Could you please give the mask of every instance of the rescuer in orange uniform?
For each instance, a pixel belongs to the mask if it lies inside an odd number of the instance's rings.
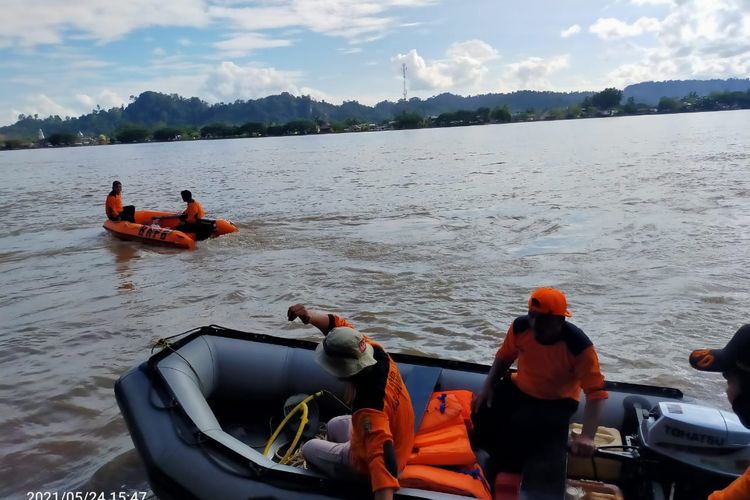
[[[288,308],[288,320],[299,318],[303,323],[315,325],[326,336],[315,351],[316,361],[331,374],[350,383],[355,391],[352,407],[352,414],[333,418],[328,424],[328,440],[312,439],[301,448],[306,461],[331,476],[369,477],[376,499],[391,499],[399,486],[397,477],[411,455],[414,438],[414,413],[409,395],[396,365],[381,346],[354,329],[351,323],[336,315],[310,311],[301,303]]]
[[[112,185],[112,190],[107,196],[105,204],[105,212],[108,218],[113,221],[124,221],[135,222],[134,215],[135,207],[131,205],[123,207],[121,198],[122,186],[120,181],[115,180]]]
[[[582,330],[564,319],[569,316],[566,297],[561,291],[551,288],[539,288],[533,292],[528,302],[528,314],[515,319],[495,357],[494,362],[481,391],[472,403],[472,419],[475,425],[474,443],[490,452],[500,470],[520,471],[528,451],[541,443],[566,439],[570,418],[578,407],[579,394],[582,388],[586,396],[582,432],[571,442],[571,451],[577,455],[591,456],[595,450],[594,438],[605,399],[608,395],[593,344]],[[510,367],[517,360],[517,372],[507,377]]]
[[[693,367],[702,371],[722,372],[724,377],[727,381],[727,388],[726,393],[733,410],[737,415],[744,426],[750,428],[750,324],[741,327],[723,349],[704,349],[693,351],[690,356],[690,362]],[[711,500],[745,500],[750,499],[750,467],[745,473],[734,481],[725,489],[713,492],[707,499]]]
[[[184,190],[180,192],[182,198],[187,204],[186,210],[179,216],[181,223],[173,229],[184,232],[197,233],[201,231],[200,221],[206,216],[201,205],[198,201],[193,199],[192,194],[189,190]]]

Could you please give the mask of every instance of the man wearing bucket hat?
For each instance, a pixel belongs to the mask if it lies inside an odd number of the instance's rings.
[[[750,428],[750,324],[741,327],[723,349],[704,349],[693,351],[689,359],[692,366],[700,371],[721,372],[727,381],[727,397],[734,411],[743,425]],[[721,491],[716,491],[709,496],[708,500],[731,500],[750,499],[750,467],[745,473]]]
[[[311,311],[300,303],[288,308],[288,321],[298,318],[305,324],[312,324],[322,331],[326,338],[316,347],[315,360],[327,371],[339,379],[349,382],[354,390],[351,415],[336,417],[327,424],[327,440],[315,439],[308,441],[301,449],[306,461],[331,476],[368,476],[376,499],[391,499],[395,490],[399,488],[398,474],[404,467],[411,453],[414,439],[414,413],[409,395],[396,365],[382,347],[355,329],[352,324],[337,315]]]
[[[570,418],[576,410],[581,388],[586,396],[582,433],[574,437],[570,451],[578,455],[592,455],[595,448],[593,441],[604,401],[608,396],[593,344],[581,329],[565,320],[571,316],[564,293],[554,288],[538,288],[528,300],[528,314],[517,318],[511,324],[481,391],[473,402],[474,440],[477,445],[487,450],[501,470],[520,471],[527,451],[539,444],[566,440]],[[509,368],[517,360],[517,371],[508,377]]]

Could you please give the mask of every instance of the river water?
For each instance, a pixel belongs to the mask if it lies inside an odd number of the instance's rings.
[[[737,111],[336,135],[0,152],[0,325],[0,497],[25,498],[26,491],[139,490],[147,487],[111,389],[118,376],[147,357],[154,340],[209,323],[281,336],[312,338],[314,331],[285,321],[286,307],[297,302],[342,313],[391,350],[488,363],[513,318],[524,313],[527,297],[536,286],[557,286],[567,293],[574,321],[596,344],[605,376],[614,380],[673,386],[698,399],[726,408],[722,377],[693,372],[686,359],[691,348],[722,346],[747,319],[750,308],[750,111]],[[180,189],[191,189],[209,215],[235,221],[241,232],[199,244],[195,251],[181,251],[119,241],[102,230],[104,200],[113,179],[122,180],[124,202],[144,209],[181,210]]]

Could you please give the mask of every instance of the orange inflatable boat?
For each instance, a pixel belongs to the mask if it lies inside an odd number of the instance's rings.
[[[116,221],[106,220],[102,226],[116,237],[127,240],[137,240],[189,249],[194,248],[197,238],[196,234],[173,230],[180,223],[179,214],[169,212],[143,210],[145,211],[135,211],[135,223],[124,221]],[[221,219],[204,219],[210,226],[208,235],[212,238],[239,231],[231,222]]]

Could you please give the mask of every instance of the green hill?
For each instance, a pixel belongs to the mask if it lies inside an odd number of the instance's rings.
[[[699,96],[707,96],[713,93],[734,92],[744,92],[750,89],[750,79],[728,79],[724,80],[715,79],[711,80],[677,80],[658,82],[644,82],[624,87],[624,100],[633,97],[636,102],[656,106],[662,97],[678,99],[693,93]]]
[[[81,132],[86,136],[111,135],[116,131],[131,126],[144,127],[153,130],[164,127],[198,128],[215,123],[238,125],[255,122],[267,125],[281,124],[296,120],[307,120],[327,122],[342,122],[378,123],[392,119],[404,111],[426,116],[436,116],[443,113],[485,107],[507,106],[511,111],[522,111],[532,108],[538,111],[579,103],[594,92],[573,92],[569,93],[522,91],[505,94],[488,94],[465,97],[447,93],[425,99],[413,98],[406,102],[383,101],[372,107],[350,100],[339,105],[314,100],[308,96],[295,96],[285,93],[247,101],[238,100],[232,103],[209,104],[196,97],[189,98],[149,91],[143,93],[127,106],[105,110],[95,110],[79,117],[65,119],[55,116],[42,119],[22,115],[15,124],[0,128],[0,135],[10,139],[35,139],[40,128],[48,136],[55,133],[74,134]]]

